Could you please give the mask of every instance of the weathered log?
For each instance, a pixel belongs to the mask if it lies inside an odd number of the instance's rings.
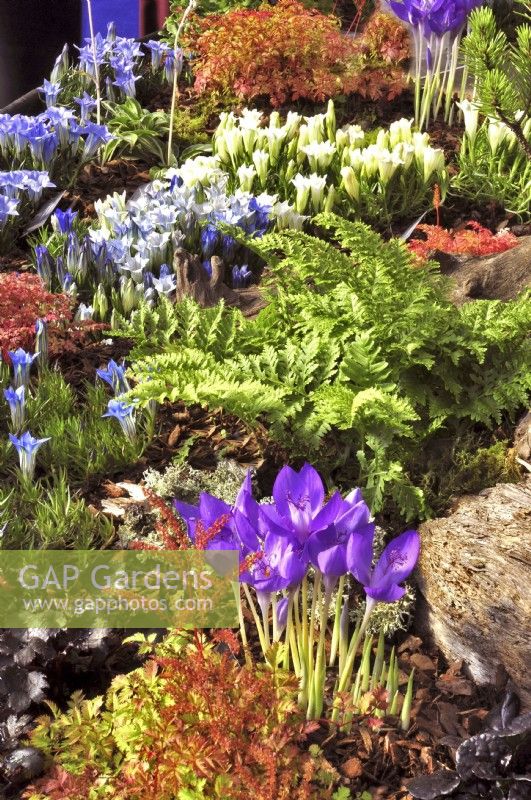
[[[422,549],[419,567],[419,588],[426,602],[421,602],[421,625],[430,632],[435,642],[449,660],[461,659],[467,664],[474,679],[480,684],[495,683],[502,667],[519,691],[523,704],[531,708],[531,559],[529,548],[531,541],[531,475],[521,484],[500,484],[477,495],[461,497],[447,517],[429,521],[421,525]]]
[[[497,299],[505,301],[512,299],[531,285],[531,236],[523,236],[515,248],[494,255],[481,257],[459,257],[438,253],[434,257],[441,265],[442,271],[451,277],[455,285],[452,298],[459,305],[465,302],[476,299]]]

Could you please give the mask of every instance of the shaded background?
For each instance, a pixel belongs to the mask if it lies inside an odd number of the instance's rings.
[[[65,42],[78,43],[89,35],[88,18],[85,0],[0,0],[0,109],[27,92],[42,84],[44,77],[48,78],[55,59]],[[95,30],[105,34],[108,21],[115,20],[119,36],[134,37],[153,32],[161,27],[168,12],[169,0],[92,0]]]

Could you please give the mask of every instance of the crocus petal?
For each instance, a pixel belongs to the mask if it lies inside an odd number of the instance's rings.
[[[418,532],[411,530],[405,532],[391,541],[384,549],[373,572],[370,582],[372,588],[384,585],[398,584],[410,575],[416,564],[420,549],[420,537]]]
[[[369,584],[371,576],[371,570],[373,555],[373,543],[375,524],[370,524],[367,528],[365,533],[354,532],[347,542],[346,551],[346,562],[348,570],[361,584],[365,586]]]
[[[308,511],[316,512],[321,507],[325,496],[323,483],[317,471],[310,464],[306,463],[298,473],[288,466],[281,469],[275,481],[273,489],[273,497],[280,516],[291,517],[295,505],[299,506],[304,503]]]
[[[346,545],[339,544],[322,551],[317,556],[317,566],[324,575],[339,577],[347,573],[346,554]]]
[[[201,519],[206,526],[210,525],[217,521],[221,517],[228,514],[230,515],[232,510],[230,506],[222,500],[214,496],[204,492],[201,492],[199,499],[199,510]]]
[[[392,584],[388,586],[382,586],[374,588],[369,587],[365,587],[366,595],[379,602],[394,602],[400,599],[405,593],[405,589],[397,584]]]

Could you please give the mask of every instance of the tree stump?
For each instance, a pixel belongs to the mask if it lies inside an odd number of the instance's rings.
[[[198,256],[190,254],[182,248],[176,248],[174,255],[173,266],[176,277],[176,301],[180,301],[186,297],[192,297],[201,307],[210,307],[216,305],[222,298],[230,305],[237,305],[237,296],[235,292],[224,284],[224,263],[218,256],[213,256],[211,260],[212,270],[212,277],[208,276]]]
[[[422,545],[419,567],[419,588],[426,602],[421,604],[421,625],[429,630],[435,642],[449,660],[464,660],[477,684],[495,683],[501,666],[515,685],[525,706],[531,708],[531,559],[529,548],[531,541],[531,475],[521,484],[500,484],[477,495],[461,497],[447,517],[426,522],[420,526]]]

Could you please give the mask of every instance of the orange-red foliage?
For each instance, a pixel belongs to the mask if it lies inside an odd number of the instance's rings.
[[[432,252],[439,251],[450,254],[477,256],[488,255],[503,252],[514,247],[518,244],[518,239],[506,229],[494,234],[489,230],[474,221],[469,221],[464,229],[457,231],[448,230],[436,225],[419,225],[417,229],[423,232],[427,238],[423,240],[417,239],[411,240],[408,244],[409,249],[417,256],[423,259],[429,258]]]
[[[274,6],[256,10],[240,9],[195,20],[188,44],[196,59],[194,66],[196,92],[220,91],[232,93],[247,101],[262,97],[268,99],[274,107],[299,98],[321,102],[330,97],[357,92],[373,99],[384,97],[391,98],[402,91],[405,85],[402,71],[397,65],[409,51],[405,30],[385,14],[383,36],[377,32],[379,21],[369,22],[368,38],[363,37],[360,43],[340,32],[338,19],[306,7],[296,0],[281,0]]]
[[[54,294],[47,291],[39,277],[31,273],[13,273],[0,274],[0,350],[5,351],[22,347],[26,349],[33,347],[35,336],[35,321],[40,318],[50,323],[50,334],[63,323],[71,323],[73,300],[65,294]]]

